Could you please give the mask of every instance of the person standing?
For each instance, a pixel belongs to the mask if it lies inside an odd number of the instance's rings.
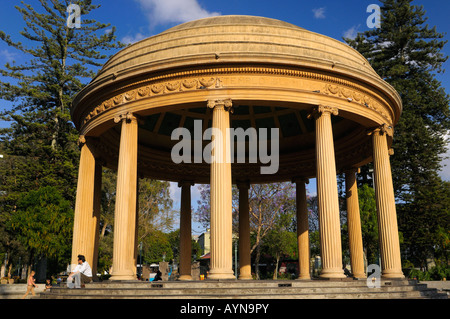
[[[25,294],[23,295],[21,299],[25,299],[28,295],[31,292],[34,297],[36,295],[34,289],[38,287],[35,283],[35,277],[34,279],[35,272],[36,271],[32,270],[27,280],[27,290]]]

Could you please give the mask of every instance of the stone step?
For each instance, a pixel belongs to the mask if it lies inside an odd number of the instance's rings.
[[[244,287],[251,288],[260,288],[265,287],[269,288],[294,287],[300,288],[311,287],[342,287],[344,282],[346,287],[363,287],[367,288],[367,284],[365,280],[334,281],[324,280],[315,280],[301,281],[297,280],[287,281],[276,281],[268,280],[260,281],[256,280],[246,281],[232,281],[165,281],[153,282],[131,281],[124,281],[120,282],[114,281],[96,282],[90,283],[85,287],[92,288],[175,288],[179,289],[186,288],[240,288]],[[380,286],[409,286],[417,283],[414,281],[404,281],[406,280],[388,281],[381,281]]]
[[[343,299],[369,299],[442,298],[444,294],[438,294],[436,289],[428,289],[426,285],[421,285],[414,282],[402,281],[384,281],[385,285],[378,288],[368,288],[365,282],[357,281],[338,282],[332,281],[292,281],[288,282],[284,281],[214,282],[160,282],[156,283],[130,282],[90,283],[84,289],[53,288],[47,292],[41,294],[41,298],[50,299],[163,299],[171,298],[176,299],[199,299],[203,298],[222,299],[326,299],[334,298]]]
[[[235,295],[231,294],[223,295],[204,294],[186,295],[166,295],[162,294],[158,295],[146,295],[138,296],[134,294],[121,294],[119,299],[201,299],[280,299],[422,299],[426,297],[419,292],[403,292],[379,293],[345,293],[319,293],[313,294],[309,293],[303,294],[292,294],[288,295],[278,294],[244,294],[246,295],[239,294]],[[41,299],[93,299],[118,299],[118,295],[90,295],[82,294],[66,296],[62,295],[53,295],[41,294]]]
[[[305,288],[252,288],[247,287],[243,288],[213,288],[201,289],[203,295],[225,295],[230,294],[234,295],[261,294],[273,295],[277,294],[284,295],[288,295],[295,294],[300,292],[304,294],[327,293],[372,293],[377,292],[378,288],[358,287],[325,287],[315,288],[311,287]],[[155,288],[87,288],[83,289],[83,294],[96,295],[119,295],[124,294],[147,295],[159,295],[163,294],[168,295],[194,295],[199,292],[199,288],[185,288],[181,289],[173,288],[165,288],[161,289]],[[389,287],[382,289],[380,287],[380,292],[388,292],[415,291],[420,289],[413,287]],[[65,288],[52,288],[50,292],[57,294],[79,294],[76,290]]]

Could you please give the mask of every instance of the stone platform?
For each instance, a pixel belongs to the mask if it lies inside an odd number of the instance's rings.
[[[225,281],[206,281],[169,281],[157,282],[125,281],[121,282],[113,281],[96,282],[88,284],[83,289],[71,289],[60,287],[51,288],[50,291],[42,292],[39,298],[44,299],[448,299],[447,294],[438,292],[436,288],[429,288],[424,284],[419,284],[415,281],[396,280],[382,280],[380,288],[368,288],[365,280],[343,280],[339,281],[323,280],[312,280],[304,281],[294,280],[288,281],[284,280],[280,281],[258,281],[254,280],[246,281],[229,280]]]

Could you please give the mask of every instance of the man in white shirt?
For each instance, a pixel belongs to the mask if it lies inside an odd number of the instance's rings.
[[[90,282],[92,279],[92,271],[90,266],[83,255],[78,255],[78,264],[73,271],[69,275],[68,279],[67,280],[67,284],[68,288],[84,288],[85,284]],[[75,280],[75,283],[72,282],[72,280]]]

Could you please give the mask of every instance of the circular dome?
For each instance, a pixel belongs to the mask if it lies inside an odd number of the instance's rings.
[[[233,164],[233,171],[242,178],[258,181],[290,180],[294,175],[309,177],[315,176],[314,141],[314,123],[306,117],[314,106],[325,105],[339,109],[339,116],[332,118],[338,169],[360,165],[371,160],[370,138],[365,134],[368,128],[386,124],[394,127],[401,113],[401,101],[396,91],[378,76],[364,57],[344,43],[279,20],[249,16],[218,16],[185,23],[127,47],[111,57],[98,74],[74,99],[71,116],[81,134],[97,138],[101,156],[108,165],[114,167],[118,151],[119,127],[112,121],[118,114],[131,112],[140,118],[139,135],[139,168],[142,174],[159,179],[177,180],[186,179],[207,183],[209,179],[209,164],[176,164],[171,161],[170,151],[176,142],[171,140],[171,132],[178,127],[184,127],[192,131],[195,120],[202,120],[203,130],[211,126],[211,113],[206,106],[207,101],[213,99],[232,99],[235,112],[231,116],[231,128],[280,128],[280,166],[278,174],[271,176],[259,176],[259,165]]]

